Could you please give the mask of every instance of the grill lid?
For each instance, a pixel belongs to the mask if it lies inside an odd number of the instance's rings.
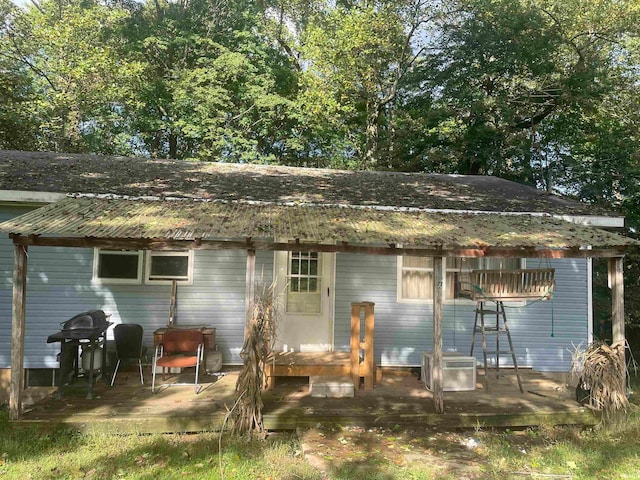
[[[63,331],[67,331],[83,329],[83,330],[98,329],[100,330],[108,328],[110,324],[107,320],[105,313],[101,310],[93,310],[81,313],[62,323],[61,325]]]

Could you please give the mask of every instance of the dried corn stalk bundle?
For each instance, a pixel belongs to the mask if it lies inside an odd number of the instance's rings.
[[[261,394],[266,382],[265,369],[267,359],[272,351],[275,340],[277,321],[277,315],[275,285],[258,287],[257,285],[254,300],[250,306],[251,315],[244,344],[240,354],[244,363],[236,384],[236,392],[237,398],[233,413],[233,432],[240,435],[251,432],[264,433],[264,429],[262,413],[263,405]]]
[[[617,412],[626,410],[629,404],[627,399],[625,386],[626,374],[625,349],[626,341],[620,341],[610,346],[601,342],[594,342],[584,351],[577,349],[574,353],[574,361],[571,374],[575,378],[579,377],[582,385],[589,390],[591,403],[593,407],[603,411],[606,417],[610,417]]]

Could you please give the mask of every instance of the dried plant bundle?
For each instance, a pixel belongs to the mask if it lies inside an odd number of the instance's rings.
[[[577,347],[573,353],[573,363],[571,373],[572,378],[577,379],[582,383],[581,387],[589,391],[591,404],[595,408],[602,410],[606,417],[610,417],[618,412],[626,410],[629,404],[626,394],[625,382],[626,378],[625,341],[615,343],[610,346],[601,342],[594,342],[584,350]]]
[[[243,361],[243,366],[236,383],[236,392],[237,398],[233,414],[233,432],[240,435],[252,432],[264,434],[264,429],[262,412],[263,404],[261,393],[266,384],[265,367],[275,342],[278,317],[276,299],[275,284],[268,285],[256,285],[254,298],[249,308],[251,313],[244,344],[240,354]]]

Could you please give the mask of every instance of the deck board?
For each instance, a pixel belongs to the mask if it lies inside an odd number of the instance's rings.
[[[526,370],[522,372],[525,394],[519,392],[513,375],[491,381],[491,392],[485,392],[482,385],[483,377],[479,376],[476,390],[469,392],[445,392],[445,414],[434,413],[432,395],[417,378],[406,370],[400,375],[387,373],[372,391],[357,390],[354,398],[315,398],[310,396],[307,379],[298,377],[282,378],[275,389],[263,393],[265,428],[272,430],[303,428],[323,424],[340,426],[347,425],[400,427],[475,428],[479,426],[494,427],[522,427],[535,425],[572,424],[592,425],[600,421],[593,411],[578,404],[562,386],[541,374]],[[96,386],[97,399],[86,400],[86,389],[82,385],[66,388],[65,396],[59,399],[53,395],[31,406],[17,423],[30,424],[65,424],[75,429],[128,433],[215,431],[221,427],[227,411],[234,403],[237,372],[216,379],[207,376],[202,392],[196,396],[191,387],[168,387],[156,394],[150,393],[150,386],[137,383],[137,372],[120,372],[114,388],[99,382]]]

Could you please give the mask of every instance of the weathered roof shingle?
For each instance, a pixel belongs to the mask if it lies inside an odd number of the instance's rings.
[[[82,237],[132,239],[204,240],[243,240],[247,238],[273,240],[295,239],[317,243],[383,245],[393,244],[419,248],[481,248],[486,247],[523,248],[540,247],[556,249],[592,247],[597,248],[616,248],[637,244],[632,239],[602,230],[574,224],[547,216],[445,213],[364,208],[211,202],[184,200],[163,201],[85,198],[71,198],[43,207],[1,224],[0,231],[14,234],[65,237]]]
[[[16,190],[67,193],[124,195],[131,196],[175,197],[232,201],[257,201],[277,203],[306,203],[326,205],[349,205],[420,208],[424,209],[502,212],[531,212],[570,215],[583,215],[614,214],[560,196],[548,195],[534,188],[495,177],[386,172],[360,172],[291,167],[149,159],[35,152],[0,151],[0,190]]]

